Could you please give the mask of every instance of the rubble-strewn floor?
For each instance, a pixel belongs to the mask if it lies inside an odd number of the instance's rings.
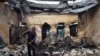
[[[100,49],[94,48],[78,48],[70,49],[66,49],[66,47],[64,48],[60,48],[57,50],[58,49],[47,47],[49,48],[45,48],[44,50],[41,49],[40,51],[36,50],[37,52],[36,51],[37,55],[38,56],[100,56]],[[26,45],[19,45],[21,46],[16,46],[11,49],[11,48],[6,47],[2,49],[0,49],[0,56],[28,56],[27,53],[27,49]],[[41,50],[42,50],[42,51],[41,52]],[[50,52],[50,50],[51,50],[51,51]]]
[[[93,43],[91,41],[91,39],[83,38],[82,37],[82,41],[79,42],[73,41],[73,39],[69,37],[63,38],[57,37],[55,42],[54,38],[46,38],[45,40],[39,43],[36,43],[36,45],[31,46],[36,49],[35,50],[36,56],[100,56],[100,48],[96,48],[98,47],[93,44],[90,44]],[[17,44],[9,45],[7,46],[2,49],[0,49],[0,56],[28,56],[27,46],[24,42],[24,44],[18,45]],[[88,41],[92,43],[89,43],[86,41]],[[52,41],[50,40],[52,39]]]

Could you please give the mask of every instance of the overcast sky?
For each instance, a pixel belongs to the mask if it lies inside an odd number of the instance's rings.
[[[31,0],[27,0],[27,1],[36,3],[41,4],[59,4],[61,2],[59,1],[43,1]],[[77,0],[73,3],[77,2],[83,2],[87,0]],[[72,3],[74,2],[72,1],[68,1],[68,3]]]

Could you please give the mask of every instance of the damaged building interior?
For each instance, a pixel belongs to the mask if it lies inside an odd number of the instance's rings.
[[[0,56],[100,56],[100,20],[100,0],[0,0]]]

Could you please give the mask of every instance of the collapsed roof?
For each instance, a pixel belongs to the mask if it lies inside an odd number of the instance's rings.
[[[42,0],[27,0],[27,1],[29,4],[29,6],[37,8],[51,9],[57,10],[61,12],[60,10],[62,10],[62,12],[69,12],[78,13],[83,12],[97,5],[99,3],[95,0],[90,0],[92,1],[88,0],[44,0],[46,1]]]
[[[8,0],[9,5],[11,9],[16,11],[20,16],[19,16],[21,19],[24,18],[24,13],[23,15],[24,11],[26,13],[31,13],[33,11],[38,12],[39,9],[40,13],[42,11],[53,11],[61,13],[71,13],[69,12],[74,13],[79,13],[84,12],[99,4],[99,0]]]
[[[23,6],[24,10],[26,10],[28,12],[32,10],[34,10],[34,8],[37,9],[35,8],[46,9],[52,9],[56,11],[63,12],[69,12],[78,13],[86,11],[91,8],[97,5],[98,3],[98,1],[96,0],[8,0],[9,4],[14,6],[19,3],[17,2],[20,2],[21,6],[22,8]],[[31,10],[30,7],[33,7]]]

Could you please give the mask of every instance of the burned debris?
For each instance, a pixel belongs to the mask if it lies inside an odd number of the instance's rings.
[[[65,56],[63,55],[67,56],[66,55],[70,56],[74,55],[72,56],[79,55],[88,55],[86,56],[91,55],[96,55],[94,54],[95,52],[94,51],[96,50],[96,46],[94,49],[94,45],[89,45],[90,44],[83,46],[81,46],[87,43],[82,44],[81,45],[79,41],[79,43],[75,42],[68,36],[62,40],[60,40],[58,41],[53,44],[49,45],[43,44],[41,42],[42,46],[40,44],[36,46],[40,46],[38,48],[41,47],[39,50],[40,51],[36,54],[40,55],[38,53],[46,55],[50,56],[48,55],[53,56],[57,56],[55,55],[61,56]],[[88,47],[87,49],[85,46],[89,46]],[[87,41],[85,40],[84,40],[82,41]],[[90,46],[92,47],[90,48],[89,49]],[[45,43],[44,41],[43,43]],[[43,48],[43,46],[44,46],[44,47]],[[43,50],[40,50],[41,49]],[[86,53],[85,54],[85,52],[86,52]],[[98,55],[99,55],[99,54],[98,53]],[[37,48],[36,48],[36,49],[37,49]]]
[[[95,45],[93,43],[89,44],[89,42],[85,42],[83,44],[81,44],[81,41],[78,43],[78,42],[74,42],[68,35],[66,38],[63,39],[63,40],[55,41],[55,43],[54,44],[47,45],[46,42],[43,42],[37,45],[35,49],[36,49],[36,52],[39,49],[39,51],[37,52],[38,56],[41,53],[41,54],[47,55],[47,54],[51,56],[54,56],[57,55],[60,56],[61,55],[61,56],[68,55],[70,56],[70,55],[73,55],[74,56],[74,55],[87,55],[88,56],[88,52],[90,54],[92,53],[92,55],[94,55],[93,53],[94,53],[94,49],[96,49],[96,47],[94,47]],[[84,40],[82,39],[82,41],[93,41],[89,39],[89,40],[86,39],[86,40]],[[83,52],[87,52],[87,53],[84,54]],[[85,46],[84,44],[86,44]],[[89,47],[91,47],[90,49]],[[74,52],[75,54],[73,54]],[[43,44],[43,43],[45,43]],[[88,46],[86,47],[86,46]],[[57,53],[59,53],[57,54]],[[88,44],[87,44],[88,43]],[[40,49],[39,49],[40,48]],[[89,52],[90,52],[90,53]],[[68,54],[69,53],[69,54]],[[82,53],[83,53],[83,54]]]
[[[5,46],[6,48],[6,44],[0,35],[0,49],[4,48]]]

